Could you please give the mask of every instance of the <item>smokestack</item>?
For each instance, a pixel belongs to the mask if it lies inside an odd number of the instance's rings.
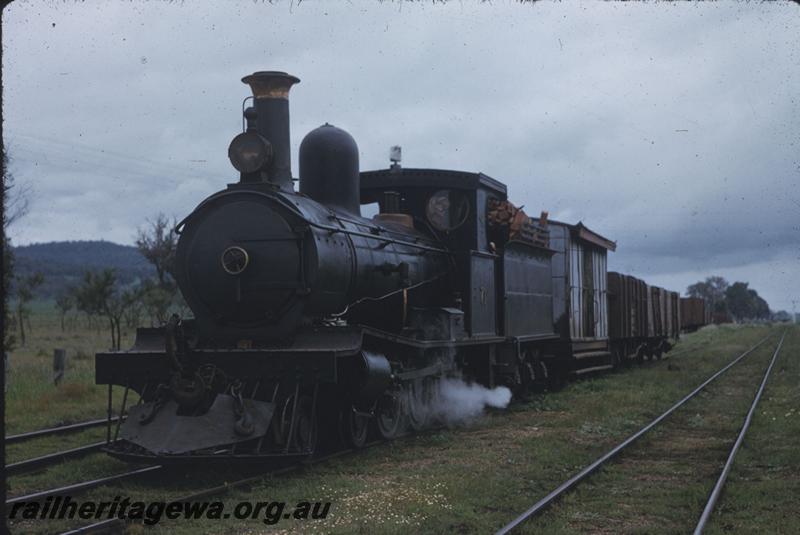
[[[293,190],[291,166],[290,142],[289,105],[288,97],[291,86],[301,81],[296,77],[280,71],[259,71],[243,78],[242,82],[249,85],[253,93],[255,110],[257,115],[256,120],[257,132],[267,140],[272,145],[272,157],[267,166],[268,181],[277,185],[282,189]]]

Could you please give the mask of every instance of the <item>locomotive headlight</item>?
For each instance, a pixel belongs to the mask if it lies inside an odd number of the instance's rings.
[[[273,152],[271,143],[260,135],[253,131],[249,131],[238,135],[232,140],[228,150],[228,155],[231,162],[235,169],[242,173],[253,173],[264,168],[269,162]]]

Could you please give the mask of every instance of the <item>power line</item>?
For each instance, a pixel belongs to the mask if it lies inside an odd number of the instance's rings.
[[[77,143],[24,134],[9,135],[12,140],[20,138],[28,142],[24,144],[13,144],[11,149],[12,161],[18,159],[33,165],[45,164],[55,167],[60,167],[65,165],[82,167],[79,171],[95,173],[99,171],[130,176],[162,177],[169,176],[217,181],[224,180],[224,174],[214,175],[205,170],[180,165],[122,153],[115,150],[99,148]],[[17,155],[18,151],[23,154],[20,159]]]

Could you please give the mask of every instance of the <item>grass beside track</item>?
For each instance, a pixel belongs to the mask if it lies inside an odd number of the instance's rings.
[[[270,478],[246,490],[231,492],[219,498],[230,512],[238,501],[332,501],[327,520],[282,521],[272,527],[259,520],[164,520],[155,527],[130,526],[129,532],[166,534],[294,532],[299,533],[487,533],[499,528],[579,469],[657,415],[746,348],[776,328],[727,326],[719,328],[709,328],[685,337],[665,360],[570,384],[561,391],[537,396],[506,411],[494,412],[468,426],[429,432],[372,448],[357,455],[336,459],[289,475]],[[151,476],[87,493],[84,498],[104,501],[119,495],[138,500],[170,499],[254,473],[206,468]],[[10,490],[14,494],[126,471],[127,465],[96,453],[43,472],[10,478]],[[104,389],[97,387],[101,392],[83,398],[76,417],[68,410],[37,417],[36,424],[19,418],[13,433],[56,424],[60,418],[75,421],[104,415]],[[49,533],[88,522],[18,521],[11,526],[15,533]],[[545,532],[566,533],[581,522],[548,521]],[[37,448],[49,451],[59,449],[66,436],[36,440]],[[52,348],[46,357],[39,357],[39,374],[48,375]],[[779,463],[798,463],[798,452],[787,451]],[[788,337],[784,350],[797,351],[798,334]],[[605,498],[610,509],[624,505],[617,495]],[[658,505],[668,511],[675,497],[665,496]],[[72,379],[90,389],[87,373]],[[14,460],[33,456],[14,451]],[[562,515],[567,502],[553,511]],[[771,396],[769,384],[762,404]],[[674,506],[674,515],[686,515]],[[753,398],[749,389],[742,397]],[[762,352],[746,357],[761,358]],[[650,532],[662,531],[657,524]]]
[[[797,500],[800,495],[800,448],[797,443],[800,438],[800,329],[794,328],[787,335],[783,350],[779,356],[742,446],[737,456],[724,491],[706,530],[707,534],[768,532],[775,533],[800,533],[800,507]]]
[[[518,533],[688,533],[692,532],[738,432],[778,341],[776,336],[764,344],[727,372],[638,442],[631,446],[552,509],[522,526]]]
[[[108,350],[110,346],[110,330],[104,322],[97,322],[96,326],[87,326],[85,318],[70,316],[62,332],[59,317],[49,302],[35,302],[33,306],[26,344],[10,352],[5,399],[5,434],[9,435],[105,417],[107,387],[94,384],[94,357],[96,352]],[[53,351],[56,347],[67,350],[67,368],[63,381],[56,387],[53,382]],[[132,346],[134,329],[123,327],[121,348]],[[61,448],[57,446],[64,436],[51,438],[54,451]],[[118,386],[115,390],[115,399],[119,399],[124,389]]]

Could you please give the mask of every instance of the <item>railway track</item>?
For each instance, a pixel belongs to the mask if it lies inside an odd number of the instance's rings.
[[[112,483],[132,478],[164,469],[162,465],[153,465],[123,473],[96,479],[81,482],[36,492],[11,498],[6,501],[6,507],[12,506],[17,503],[38,501],[50,496],[63,496],[67,495],[74,496],[86,491]]]
[[[684,405],[694,398],[708,386],[766,342],[773,335],[769,335],[736,357],[663,413],[619,444],[589,464],[537,502],[523,513],[497,531],[495,535],[504,535],[513,531],[530,519],[542,513],[567,493],[575,488],[603,466],[608,463]],[[743,438],[770,373],[782,346],[785,335],[784,331],[765,372],[760,386],[735,443],[729,455],[728,460],[709,498],[708,503],[698,524],[696,534],[701,533],[718,498],[737,451]]]
[[[368,443],[361,448],[340,450],[309,459],[294,462],[288,465],[275,468],[250,476],[192,492],[182,496],[171,499],[172,502],[189,502],[212,496],[223,494],[227,491],[248,486],[269,477],[287,474],[304,467],[317,465],[333,459],[363,451],[384,444],[389,441],[381,439]],[[63,496],[68,495],[72,497],[93,489],[114,483],[166,470],[164,465],[153,465],[123,473],[46,490],[15,497],[6,501],[6,507],[12,506],[17,503],[39,501],[51,496]],[[112,518],[63,532],[62,535],[72,535],[98,533],[114,533],[120,531],[127,523],[136,521],[117,518]],[[439,428],[432,428],[421,433],[434,432]],[[398,439],[411,435],[411,433],[403,433]]]
[[[61,426],[37,430],[5,437],[5,445],[21,442],[32,439],[79,431],[102,426],[108,424],[108,418],[102,418]],[[112,422],[117,422],[119,417],[114,415],[111,419]]]
[[[54,452],[4,465],[6,475],[16,475],[47,467],[66,460],[79,458],[99,451],[106,441],[102,441]],[[19,443],[31,440],[64,434],[78,432],[102,426],[108,424],[108,418],[104,418],[49,428],[9,436],[5,438],[6,445]],[[119,417],[115,416],[110,419],[115,423],[119,421]]]
[[[733,462],[740,448],[746,433],[749,428],[753,415],[762,395],[770,375],[781,349],[787,332],[785,330],[766,370],[737,438],[731,449],[725,464],[717,480],[695,529],[694,534],[698,535],[702,534],[718,501],[727,478],[733,465]]]
[[[287,474],[307,466],[317,465],[330,460],[383,444],[386,440],[379,440],[366,444],[363,448],[342,450],[266,471],[261,473],[200,490],[169,500],[173,502],[189,502],[212,496],[223,494],[230,490],[248,486],[269,477]],[[161,465],[154,465],[107,477],[51,489],[9,499],[6,503],[7,508],[17,503],[42,500],[50,496],[74,496],[78,494],[95,488],[146,474],[149,474],[166,469]],[[129,521],[125,519],[112,518],[63,532],[62,535],[71,535],[114,532],[119,530]]]
[[[306,466],[310,466],[318,464],[381,444],[386,442],[382,440],[367,444],[358,450],[349,449],[336,452],[267,471],[262,473],[190,493],[170,500],[172,502],[190,502],[213,496],[219,495],[231,490],[248,486],[269,477],[287,474]],[[129,521],[118,518],[112,518],[63,532],[59,535],[85,535],[99,533],[115,532],[121,530]]]
[[[5,471],[6,475],[16,475],[42,468],[70,459],[78,458],[98,451],[107,443],[104,441],[56,452],[25,460],[12,463],[5,466]]]

